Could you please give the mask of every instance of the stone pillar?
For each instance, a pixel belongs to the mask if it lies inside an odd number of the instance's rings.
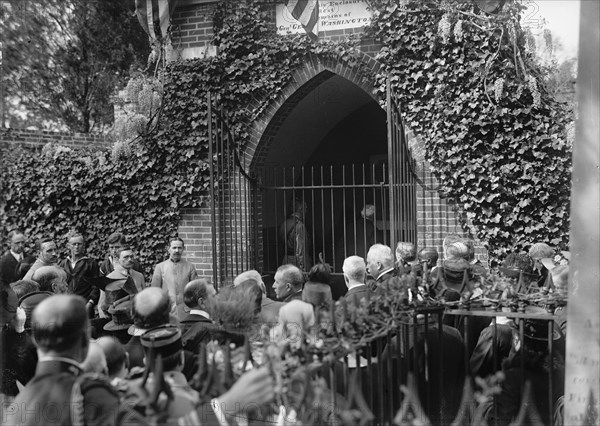
[[[576,137],[573,153],[573,169],[571,198],[570,271],[570,284],[567,327],[567,346],[564,425],[598,425],[600,421],[600,266],[600,111],[599,99],[600,49],[600,1],[581,1],[577,89],[579,116],[576,129]]]

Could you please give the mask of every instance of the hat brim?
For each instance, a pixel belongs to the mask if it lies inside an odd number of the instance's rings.
[[[536,276],[533,273],[525,272],[518,269],[502,267],[499,267],[498,270],[504,275],[509,278],[516,278],[518,279],[522,271],[523,277],[525,278],[532,278]]]
[[[550,271],[556,267],[556,265],[552,259],[550,258],[541,258],[540,261],[544,267]]]
[[[128,334],[132,336],[140,336],[148,330],[149,329],[143,329],[138,327],[133,324],[128,327]]]
[[[106,331],[111,331],[128,330],[131,326],[131,324],[122,324],[120,325],[115,323],[111,319],[111,321],[104,325],[103,329]]]

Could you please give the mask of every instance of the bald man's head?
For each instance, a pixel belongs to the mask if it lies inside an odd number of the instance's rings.
[[[169,323],[169,315],[171,307],[171,303],[167,293],[158,287],[148,287],[135,295],[132,308],[134,324],[137,328],[148,329]]]
[[[257,283],[260,288],[262,293],[266,296],[266,288],[261,276],[259,272],[255,270],[250,270],[243,272],[234,278],[233,284],[235,288],[242,283],[249,280],[253,280]]]
[[[56,352],[60,353],[79,348],[83,344],[86,348],[88,344],[88,317],[85,305],[86,301],[82,297],[73,295],[55,295],[45,299],[37,305],[32,314],[32,333],[35,344],[41,352]]]

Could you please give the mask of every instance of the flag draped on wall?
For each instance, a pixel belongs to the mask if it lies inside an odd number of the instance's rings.
[[[163,39],[167,37],[169,27],[172,14],[176,6],[177,0],[136,0],[135,3],[137,17],[141,25],[152,41],[154,41],[159,37]]]
[[[318,40],[319,0],[286,0],[286,8],[290,11],[292,16],[301,23],[309,37],[314,40]]]

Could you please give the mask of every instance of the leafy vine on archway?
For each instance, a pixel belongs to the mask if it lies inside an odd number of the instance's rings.
[[[312,55],[357,67],[375,84],[383,104],[386,77],[390,76],[408,126],[425,141],[427,156],[444,190],[455,198],[494,257],[510,246],[522,248],[538,239],[563,247],[567,245],[570,168],[570,146],[565,135],[565,125],[572,117],[543,88],[543,71],[525,48],[526,39],[519,25],[519,3],[508,1],[499,15],[488,15],[476,10],[471,3],[434,3],[387,0],[372,0],[373,20],[367,36],[374,36],[383,46],[377,58],[384,66],[384,72],[377,76],[361,65],[360,36],[343,42],[324,41],[314,44],[304,35],[277,36],[272,18],[272,4],[256,0],[241,2],[219,2],[215,22],[215,41],[219,53],[216,57],[176,62],[166,68],[160,120],[155,132],[140,136],[133,151],[111,158],[108,154],[88,155],[59,149],[35,159],[28,154],[5,156],[0,187],[5,195],[0,204],[0,215],[5,228],[23,227],[34,237],[49,228],[58,236],[72,228],[87,229],[97,241],[89,250],[98,257],[102,256],[101,237],[115,228],[133,236],[147,269],[162,257],[162,244],[176,232],[182,208],[199,206],[209,189],[206,92],[218,93],[232,124],[231,132],[241,146],[250,140],[249,127],[290,82],[294,71]]]

